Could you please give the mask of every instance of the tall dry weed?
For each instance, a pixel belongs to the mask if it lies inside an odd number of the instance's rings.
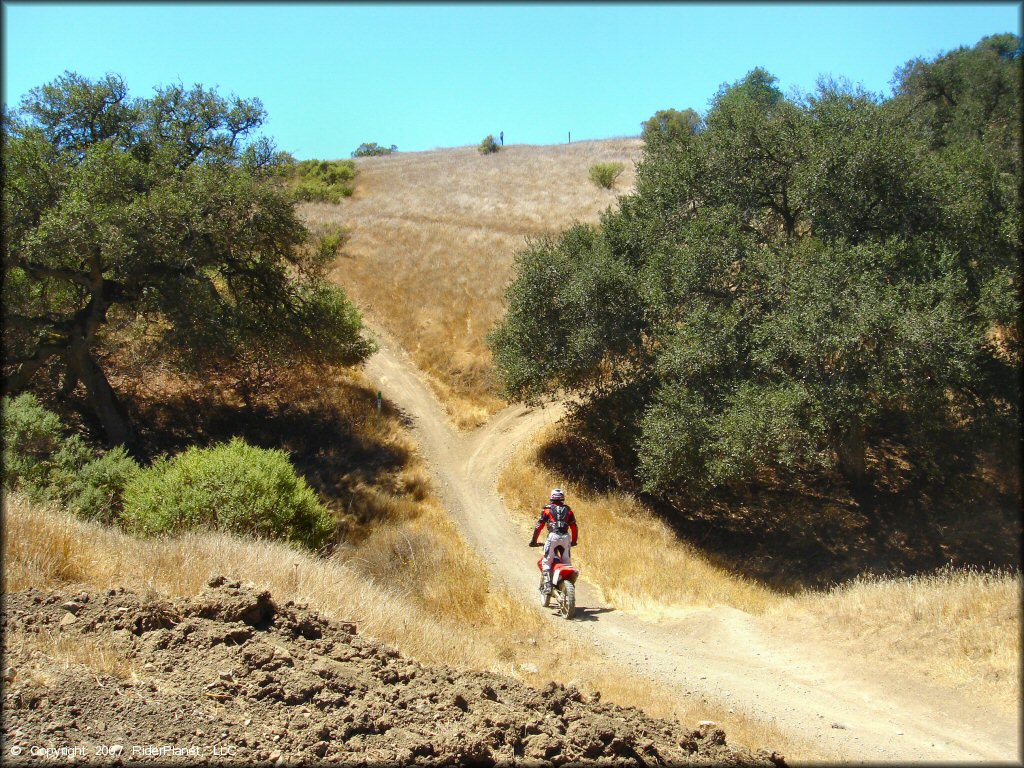
[[[46,656],[66,670],[74,665],[82,665],[96,674],[109,675],[121,678],[138,677],[139,669],[124,649],[108,638],[100,638],[88,635],[71,636],[58,632],[46,630],[33,632],[20,627],[4,638],[5,650],[22,659],[31,658],[38,655]],[[37,670],[27,667],[35,674],[40,674]]]
[[[892,667],[897,674],[911,669],[917,675],[955,686],[1010,710],[1019,704],[1021,689],[1020,669],[1022,606],[1022,578],[1020,572],[998,571],[986,572],[976,569],[947,567],[930,574],[893,578],[861,577],[827,591],[807,593],[781,603],[775,614],[803,622],[809,619],[819,633],[831,640],[855,648],[881,666]]]
[[[462,557],[472,558],[472,552],[447,551],[437,558],[437,542],[431,537],[417,537],[412,525],[409,556],[427,561],[432,555],[445,566],[437,569],[417,569],[418,583],[402,573],[410,568],[401,558],[389,560],[377,578],[357,561],[379,546],[372,535],[364,548],[323,559],[283,542],[242,538],[214,532],[194,532],[172,537],[137,538],[111,527],[76,519],[62,510],[35,506],[19,496],[6,497],[4,571],[6,590],[91,588],[104,589],[120,586],[144,592],[153,591],[173,596],[190,596],[200,592],[211,575],[221,573],[267,587],[277,599],[303,602],[335,619],[356,621],[367,634],[399,645],[412,656],[427,661],[487,668],[495,655],[488,641],[469,646],[451,642],[463,621],[472,620],[482,626],[495,625],[490,617],[509,614],[500,604],[515,599],[499,592],[489,592],[487,583],[476,579],[459,585],[458,597],[440,610],[435,595],[450,589],[455,563]],[[532,625],[526,624],[521,629],[539,629],[539,616]]]

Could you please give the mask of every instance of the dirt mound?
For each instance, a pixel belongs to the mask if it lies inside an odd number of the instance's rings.
[[[201,595],[188,599],[147,598],[124,590],[68,595],[31,590],[5,595],[3,618],[5,653],[3,724],[4,758],[33,762],[49,758],[110,762],[121,761],[271,763],[322,761],[355,765],[564,764],[637,765],[692,764],[773,765],[768,753],[750,754],[727,746],[724,732],[708,724],[691,731],[676,723],[650,718],[637,709],[616,707],[554,683],[539,691],[497,674],[460,672],[442,666],[428,667],[404,658],[384,645],[358,636],[354,625],[329,621],[297,604],[275,605],[270,594],[216,576]]]

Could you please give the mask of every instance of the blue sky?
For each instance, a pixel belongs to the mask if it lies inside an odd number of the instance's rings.
[[[135,96],[150,95],[154,85],[176,82],[217,86],[222,93],[261,98],[270,116],[263,131],[299,159],[345,157],[362,142],[376,142],[408,151],[475,144],[488,134],[504,131],[506,143],[547,144],[575,140],[637,135],[642,121],[659,109],[692,107],[703,113],[720,84],[735,81],[757,65],[777,76],[783,89],[811,90],[819,73],[845,77],[888,96],[894,68],[916,55],[928,58],[994,33],[1020,32],[1020,3],[802,4],[482,4],[478,5],[171,3],[132,4],[4,2],[4,102],[14,106],[28,90],[71,70],[94,79],[109,71],[121,74]]]

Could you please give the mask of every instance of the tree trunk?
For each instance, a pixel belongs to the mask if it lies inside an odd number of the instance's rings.
[[[69,362],[66,354],[65,359],[65,368],[64,379],[59,391],[61,396],[65,398],[71,395],[71,394],[77,386],[79,382],[78,378],[75,373],[73,367]]]
[[[123,407],[109,383],[102,369],[92,356],[88,343],[83,337],[73,335],[68,356],[69,376],[73,376],[84,384],[88,403],[98,417],[111,444],[125,446],[132,454],[136,446],[136,440]]]
[[[866,477],[866,459],[865,426],[858,420],[853,420],[839,440],[836,448],[840,470],[844,477],[854,485],[858,487],[864,484]]]

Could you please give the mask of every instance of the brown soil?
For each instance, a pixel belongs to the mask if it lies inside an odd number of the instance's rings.
[[[320,761],[359,765],[563,765],[582,762],[589,765],[782,764],[781,757],[761,752],[756,755],[727,746],[724,732],[710,723],[691,730],[674,722],[650,718],[638,709],[617,707],[551,682],[541,691],[500,675],[423,666],[379,643],[359,636],[353,624],[331,622],[297,604],[276,605],[269,593],[215,576],[205,591],[194,598],[171,600],[121,590],[72,595],[31,590],[6,595],[3,610],[5,665],[2,729],[5,761],[38,762],[56,757],[104,763],[142,760],[162,762],[290,763]],[[118,661],[107,674],[47,651],[58,638],[77,648],[106,647]]]

